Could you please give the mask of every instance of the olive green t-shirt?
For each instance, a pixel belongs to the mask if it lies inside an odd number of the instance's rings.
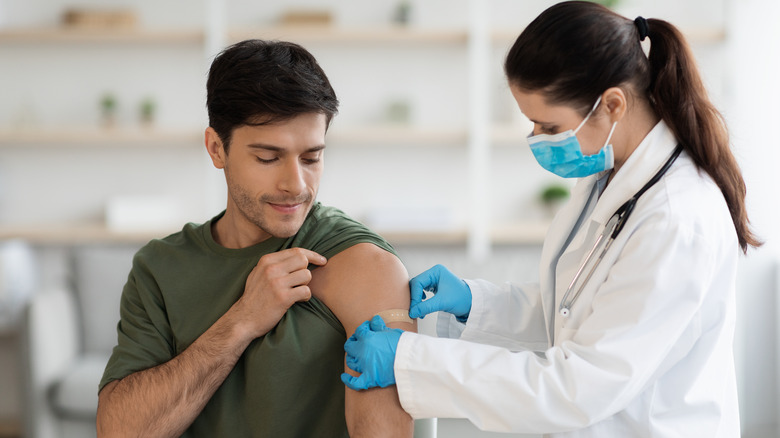
[[[166,362],[185,350],[235,303],[243,293],[247,277],[262,255],[293,247],[308,248],[328,258],[358,243],[372,243],[392,253],[394,249],[379,236],[338,210],[316,203],[298,233],[291,238],[272,238],[248,248],[229,249],[215,243],[210,228],[225,212],[202,225],[188,224],[179,232],[163,239],[152,241],[137,252],[121,298],[118,340],[100,383],[100,389],[110,382]],[[338,319],[322,302],[313,297],[310,301],[294,304],[271,331],[251,343],[228,376],[183,437],[347,437],[344,408],[344,387],[339,377],[343,370],[345,331]]]

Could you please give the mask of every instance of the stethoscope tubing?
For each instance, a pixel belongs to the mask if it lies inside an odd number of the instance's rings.
[[[651,187],[661,179],[683,150],[682,145],[678,144],[672,154],[662,167],[642,188],[618,208],[607,223],[576,273],[566,290],[559,306],[559,314],[566,319],[570,315],[571,309],[598,266],[627,221],[633,211],[635,205],[639,198]],[[586,276],[569,301],[571,293],[585,269],[590,263],[593,256],[603,239],[609,235],[603,248]],[[614,227],[608,231],[609,224],[617,217]]]

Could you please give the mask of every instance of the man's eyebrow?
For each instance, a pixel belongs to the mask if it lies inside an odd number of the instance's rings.
[[[268,144],[257,143],[247,144],[247,148],[256,149],[260,149],[275,152],[284,152],[288,149],[281,147],[277,146]],[[326,146],[323,144],[319,145],[313,146],[303,151],[306,153],[317,152],[323,150]]]

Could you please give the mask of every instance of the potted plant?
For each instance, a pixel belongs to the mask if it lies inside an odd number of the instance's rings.
[[[101,116],[102,122],[105,127],[111,127],[115,126],[116,122],[116,113],[118,105],[117,100],[114,94],[108,92],[104,93],[100,100],[100,104]]]
[[[561,206],[568,198],[570,194],[569,188],[559,183],[553,183],[543,187],[540,193],[539,198],[548,216],[552,217],[558,210]]]
[[[148,127],[152,125],[154,121],[156,110],[156,103],[154,99],[150,97],[146,97],[140,102],[139,111],[141,124]]]

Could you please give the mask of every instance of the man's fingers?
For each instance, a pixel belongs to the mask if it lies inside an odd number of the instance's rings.
[[[320,266],[326,264],[327,260],[325,257],[313,251],[303,248],[290,248],[279,252],[279,253],[286,257],[286,261],[290,261],[294,262],[298,269],[302,269],[310,264],[314,264]]]
[[[311,291],[309,287],[305,285],[301,285],[293,288],[290,291],[290,299],[296,302],[307,301],[311,299]]]
[[[322,266],[327,263],[327,259],[315,252],[304,248],[290,248],[281,251],[265,255],[258,262],[258,266],[264,265],[269,266],[276,266],[286,273],[289,273],[305,269],[311,264]]]
[[[307,269],[300,269],[302,270],[293,271],[283,278],[284,286],[292,288],[298,286],[308,285],[312,278],[311,272]]]

